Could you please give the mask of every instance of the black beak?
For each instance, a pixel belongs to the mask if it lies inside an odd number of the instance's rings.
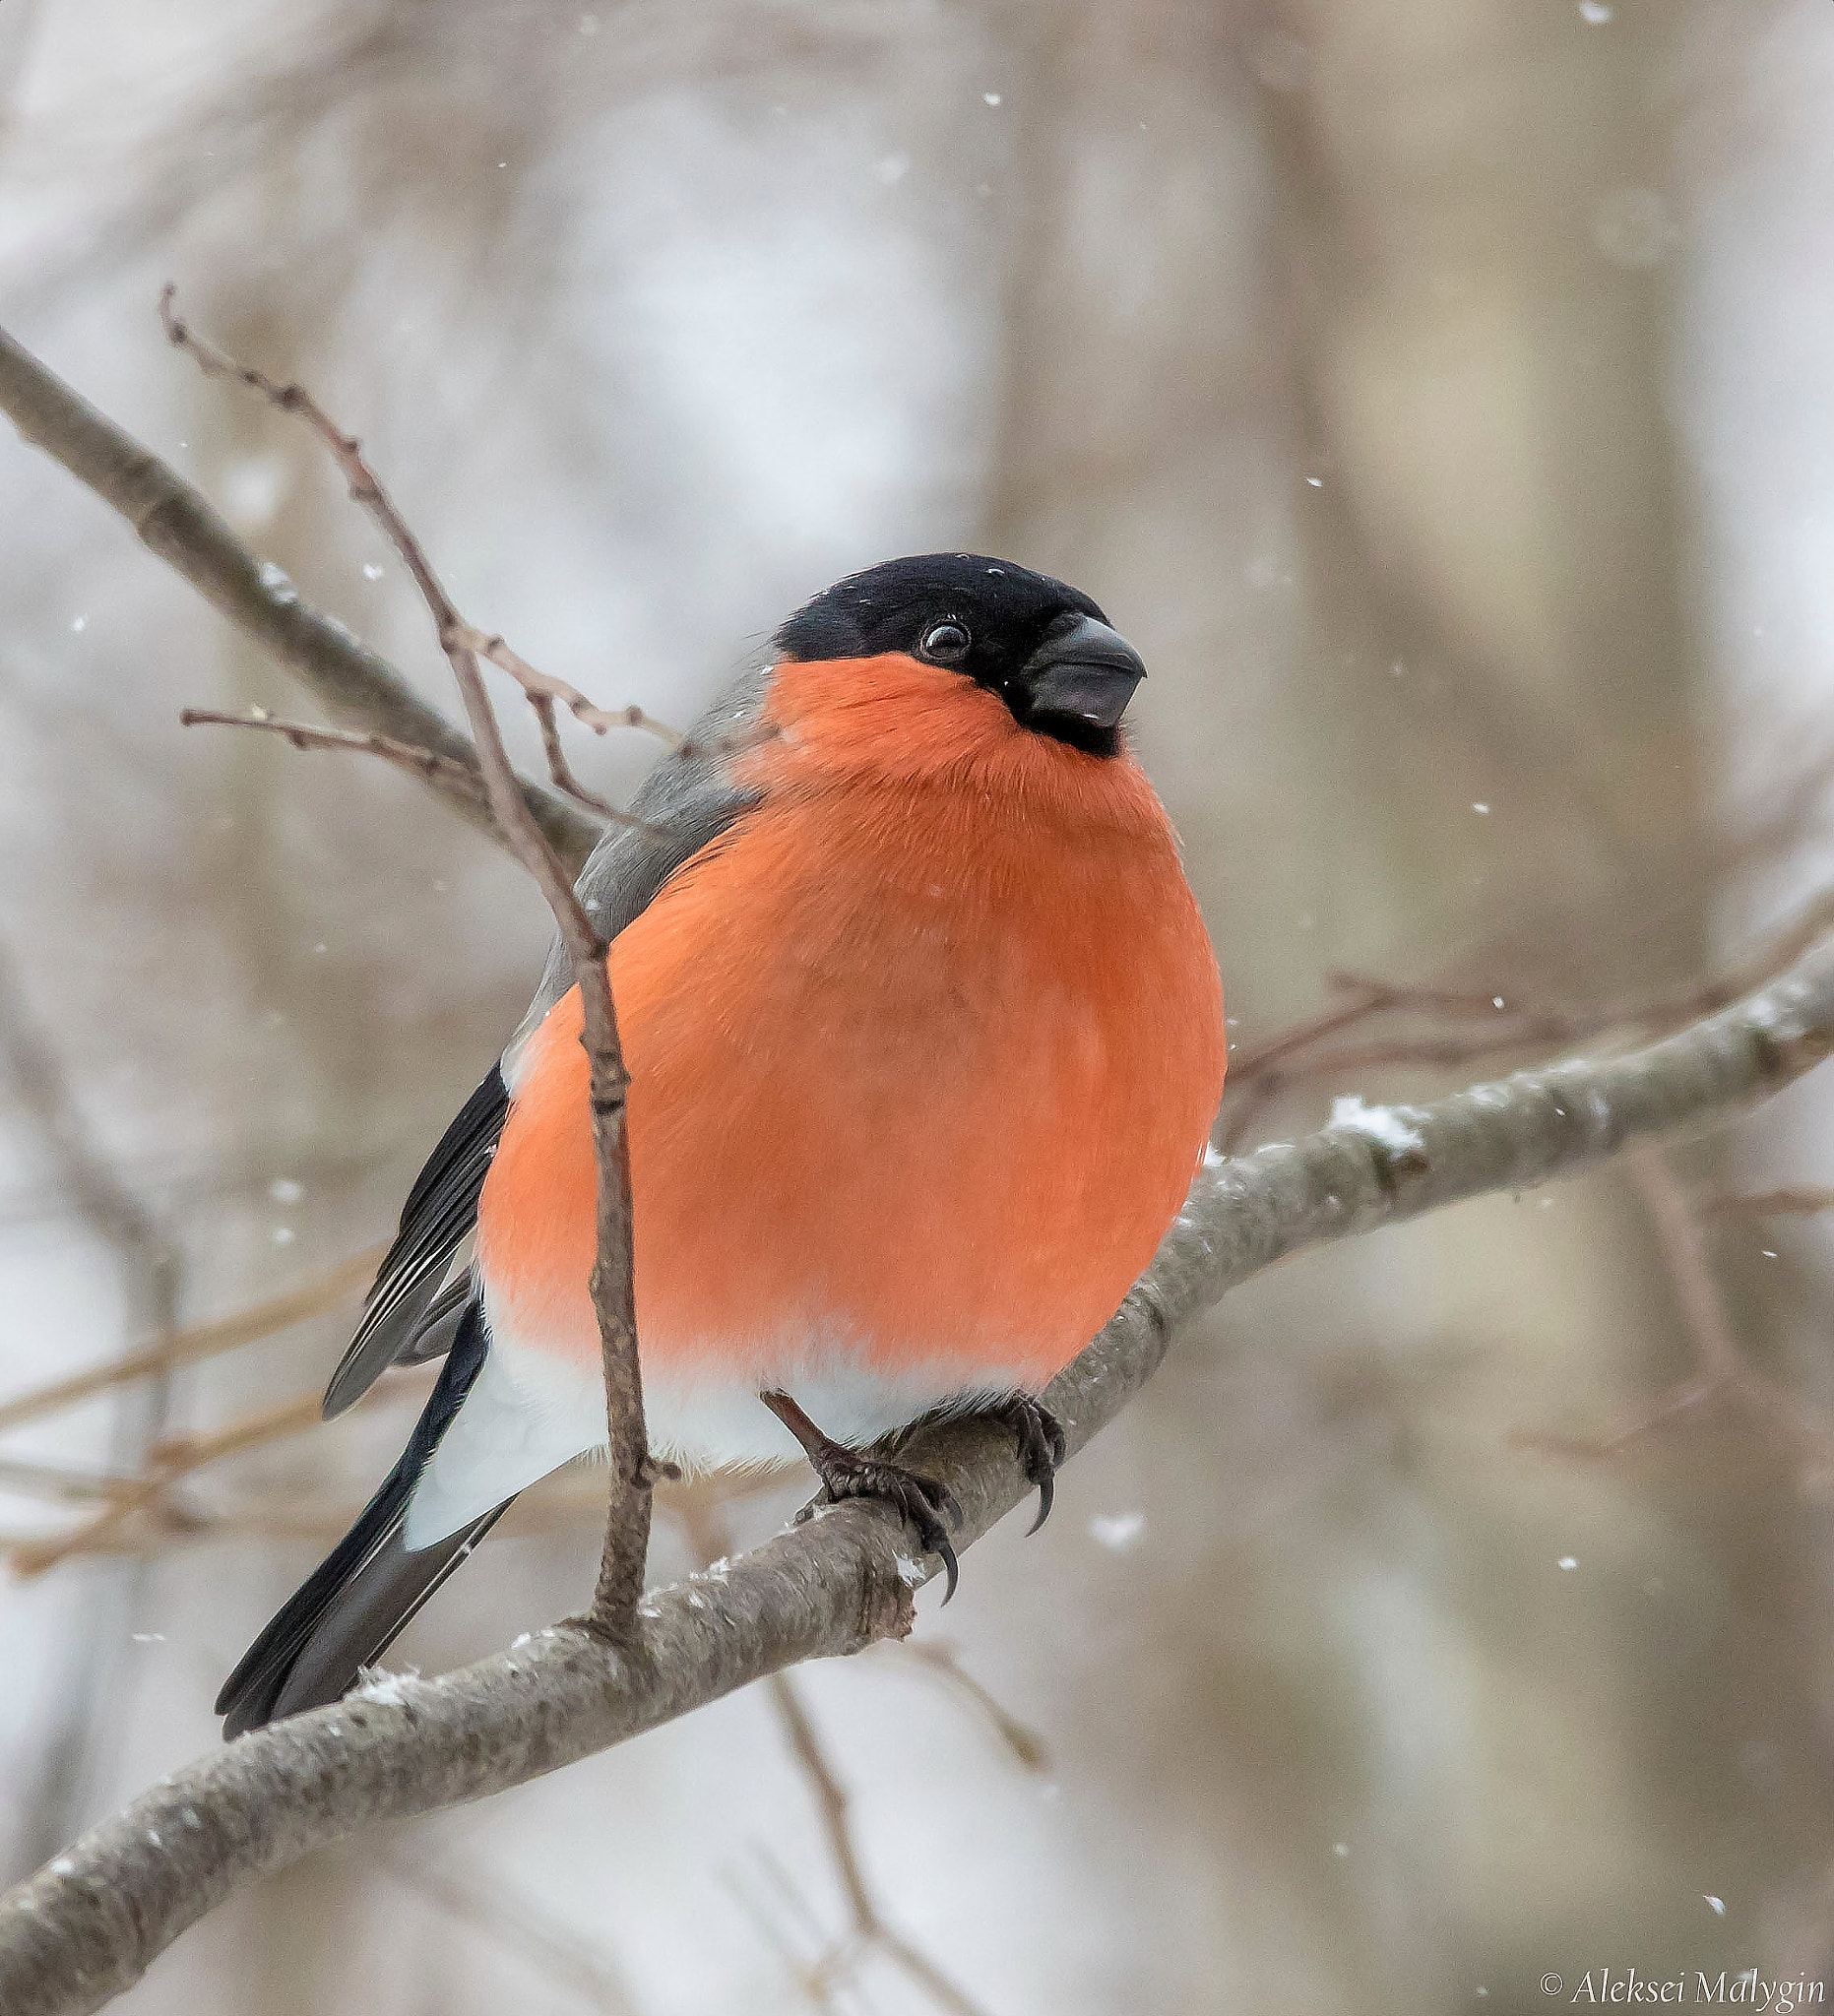
[[[1027,662],[1020,676],[1030,715],[1074,721],[1096,729],[1114,730],[1146,671],[1138,653],[1107,625],[1085,614],[1060,620]]]

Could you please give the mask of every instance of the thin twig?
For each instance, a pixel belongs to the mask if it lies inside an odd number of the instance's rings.
[[[1819,1186],[1796,1186],[1759,1193],[1732,1193],[1705,1199],[1697,1207],[1702,1213],[1712,1215],[1742,1213],[1761,1216],[1812,1216],[1834,1210],[1834,1188]]]
[[[472,768],[477,759],[469,741],[417,696],[399,671],[335,619],[312,607],[279,569],[250,552],[200,491],[78,394],[4,331],[0,331],[0,405],[26,441],[48,454],[125,518],[143,542],[314,693],[336,722],[420,746]],[[525,783],[520,789],[544,832],[572,866],[582,865],[601,833],[597,822],[539,785]],[[446,802],[495,835],[470,798],[448,792]]]
[[[462,1926],[479,1932],[530,1960],[552,1980],[610,2016],[636,2016],[637,2006],[623,1978],[604,1953],[536,1908],[528,1899],[507,1894],[499,1882],[483,1886],[447,1869],[428,1869],[400,1852],[384,1859],[386,1874]]]
[[[1586,1458],[1612,1458],[1671,1422],[1722,1398],[1739,1401],[1769,1424],[1814,1452],[1824,1467],[1834,1445],[1834,1425],[1759,1372],[1742,1354],[1712,1270],[1698,1217],[1659,1148],[1641,1147],[1625,1158],[1627,1171],[1650,1220],[1695,1357],[1695,1370],[1613,1427],[1584,1438],[1519,1435],[1517,1443]]]
[[[940,2008],[956,2016],[983,2016],[982,2008],[926,1956],[886,1923],[866,1883],[851,1825],[849,1796],[819,1740],[798,1690],[787,1674],[772,1673],[768,1684],[791,1752],[813,1790],[831,1857],[853,1919],[852,1936],[840,1944],[814,1971],[816,1982],[831,1984],[839,1974],[855,1969],[863,1949],[878,1949]]]
[[[598,1179],[596,1259],[590,1287],[600,1328],[606,1398],[610,1487],[605,1540],[589,1623],[627,1637],[642,1590],[651,1513],[652,1482],[636,1338],[626,1107],[627,1083],[609,979],[607,948],[574,891],[570,877],[519,791],[466,623],[417,539],[362,454],[359,440],[346,433],[299,384],[280,384],[199,339],[178,316],[169,284],[160,294],[160,313],[169,341],[190,353],[208,374],[234,377],[279,409],[301,416],[328,448],[357,501],[387,536],[420,592],[460,689],[493,817],[509,850],[535,879],[553,914],[581,996]]]
[[[182,1524],[142,1524],[88,1535],[81,1552],[126,1554],[142,1560],[201,1544],[251,1538],[334,1542],[348,1530],[362,1503],[343,1498],[303,1508],[289,1491],[282,1508],[267,1499],[211,1509],[188,1509]],[[595,1469],[566,1468],[539,1480],[519,1494],[500,1531],[513,1537],[574,1530],[585,1521],[602,1522],[605,1493]],[[76,1470],[0,1457],[0,1489],[55,1502],[103,1503],[135,1490],[142,1474]],[[778,1488],[779,1480],[767,1476],[727,1480],[725,1503]],[[398,1390],[401,1399],[424,1398],[424,1389],[406,1378]],[[0,1554],[13,1544],[37,1544],[44,1536],[34,1533],[0,1543]],[[661,1480],[658,1486],[670,1493],[707,1489],[704,1482],[683,1486]],[[393,1377],[370,1397],[389,1397]],[[975,1684],[963,1673],[964,1686]]]
[[[500,635],[486,633],[465,624],[459,640],[477,655],[511,675],[531,701],[545,703],[550,712],[556,704],[565,706],[575,719],[601,736],[613,728],[641,729],[661,739],[666,747],[677,748],[684,742],[681,733],[635,705],[613,710],[602,709],[567,681],[539,670],[514,651]]]
[[[15,1546],[9,1559],[13,1572],[22,1579],[35,1578],[73,1554],[111,1550],[130,1520],[160,1508],[171,1485],[207,1465],[311,1428],[322,1419],[319,1390],[314,1389],[285,1402],[239,1418],[209,1434],[166,1438],[151,1450],[146,1474],[110,1493],[111,1502],[91,1521],[59,1536]]]
[[[221,725],[274,732],[301,751],[324,750],[373,754],[425,783],[441,786],[455,795],[472,794],[486,813],[489,805],[481,779],[474,770],[419,746],[373,733],[331,728],[274,716],[258,706],[241,715],[195,708],[181,709],[181,725]],[[601,812],[608,821],[657,835],[663,830],[597,797],[574,778],[556,741],[548,752],[555,783],[572,796]],[[545,739],[552,723],[543,715]]]
[[[524,836],[519,845],[515,816],[492,789],[485,739],[501,742],[491,714],[489,729],[483,731],[463,665],[475,675],[477,654],[494,645],[503,656],[492,660],[516,676],[541,723],[544,748],[556,786],[614,823],[639,823],[579,784],[561,752],[554,721],[555,700],[578,705],[607,728],[617,718],[597,709],[573,688],[531,667],[498,639],[487,636],[463,618],[429,564],[425,552],[363,457],[358,439],[347,434],[301,384],[279,382],[201,338],[176,311],[176,287],[168,282],[161,289],[158,308],[169,343],[191,355],[208,377],[228,377],[255,391],[280,410],[300,416],[326,446],[346,477],[351,497],[369,511],[407,566],[434,620],[440,643],[457,676],[477,748],[487,803],[510,849],[555,901]],[[551,853],[551,846],[524,805],[524,818],[544,851]],[[625,724],[638,725],[648,722],[640,709],[626,710]],[[489,706],[479,677],[476,692],[487,712]],[[501,768],[515,778],[504,753]],[[570,875],[558,877],[570,892]]]
[[[380,1248],[348,1260],[316,1282],[223,1320],[180,1331],[85,1371],[29,1392],[0,1405],[0,1432],[64,1410],[118,1385],[206,1359],[276,1334],[339,1304],[369,1282],[380,1256]]]
[[[1458,1068],[1529,1050],[1589,1041],[1612,1033],[1660,1035],[1712,1013],[1783,972],[1834,926],[1834,888],[1815,893],[1763,942],[1726,969],[1686,988],[1573,1007],[1554,1007],[1512,1001],[1503,993],[1404,984],[1354,974],[1334,973],[1328,982],[1352,998],[1233,1057],[1216,1138],[1225,1152],[1234,1152],[1280,1094],[1305,1082],[1358,1079],[1373,1071],[1401,1066]],[[1406,1034],[1324,1049],[1324,1040],[1389,1014],[1475,1023],[1473,1028]]]
[[[56,1502],[89,1502],[107,1500],[132,1483],[133,1480],[122,1475],[0,1456],[0,1492],[39,1497]]]
[[[960,1664],[959,1649],[948,1640],[913,1638],[886,1648],[902,1662],[910,1662],[967,1700],[1025,1770],[1039,1775],[1049,1771],[1051,1761],[1048,1746],[1039,1732],[1013,1715],[982,1682]]]
[[[1294,1052],[1386,1008],[1391,992],[1386,983],[1368,980],[1349,981],[1342,976],[1333,976],[1332,984],[1356,988],[1355,998],[1286,1029],[1255,1047],[1230,1058],[1230,1080],[1236,1085],[1251,1082]]]
[[[425,783],[443,786],[450,793],[471,798],[487,813],[488,801],[481,778],[474,769],[428,749],[376,733],[320,726],[277,717],[258,707],[240,715],[187,706],[178,716],[182,726],[219,725],[263,731],[279,735],[300,751],[325,750],[373,754]]]

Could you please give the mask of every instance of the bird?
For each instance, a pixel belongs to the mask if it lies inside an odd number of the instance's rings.
[[[625,1060],[639,1359],[652,1456],[693,1471],[810,1462],[825,1499],[885,1499],[956,1583],[949,1493],[894,1461],[899,1431],[939,1414],[990,1413],[1008,1425],[1044,1519],[1065,1438],[1039,1396],[1115,1312],[1178,1212],[1209,1142],[1228,1062],[1221,977],[1175,833],[1121,725],[1146,665],[1091,598],[1047,576],[982,554],[937,553],[896,559],[848,577],[802,605],[653,771],[587,861],[576,888],[607,950]],[[215,1703],[228,1737],[344,1695],[483,1537],[521,1489],[607,1442],[599,1329],[591,1299],[596,1183],[580,996],[556,944],[525,1021],[430,1154],[324,1402],[327,1418],[348,1409],[388,1366],[445,1360],[405,1451],[348,1535],[267,1626]]]

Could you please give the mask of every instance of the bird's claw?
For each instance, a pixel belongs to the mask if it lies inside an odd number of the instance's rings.
[[[1054,1500],[1054,1474],[1065,1458],[1067,1446],[1064,1430],[1055,1418],[1037,1401],[1026,1394],[1014,1397],[998,1410],[998,1416],[1015,1433],[1020,1463],[1030,1482],[1037,1487],[1040,1497],[1040,1508],[1027,1537],[1036,1534],[1049,1516]]]
[[[959,1502],[948,1488],[935,1480],[834,1443],[815,1462],[823,1485],[819,1502],[838,1503],[849,1498],[873,1498],[887,1505],[911,1526],[924,1551],[940,1557],[946,1570],[945,1606],[955,1594],[959,1578],[958,1561],[942,1518],[959,1526],[963,1516]],[[815,1507],[809,1504],[795,1515],[798,1525],[810,1517]]]

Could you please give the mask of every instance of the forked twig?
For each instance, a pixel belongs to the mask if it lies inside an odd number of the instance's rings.
[[[1226,1153],[1238,1150],[1253,1124],[1284,1091],[1300,1084],[1354,1079],[1374,1070],[1405,1066],[1461,1067],[1530,1050],[1587,1041],[1610,1034],[1661,1035],[1712,1013],[1782,973],[1834,926],[1834,888],[1817,892],[1748,955],[1690,986],[1661,993],[1567,1007],[1525,1003],[1505,993],[1394,983],[1372,976],[1341,973],[1329,976],[1329,984],[1350,998],[1233,1056],[1215,1139]],[[1325,1048],[1325,1040],[1390,1014],[1425,1018],[1441,1027]]]
[[[347,479],[351,497],[371,513],[406,564],[435,620],[441,646],[457,670],[460,658],[486,657],[517,679],[538,716],[552,779],[557,788],[612,823],[642,824],[579,783],[561,751],[555,721],[555,703],[561,703],[600,734],[613,725],[647,726],[673,745],[681,738],[635,707],[615,714],[598,708],[575,688],[529,665],[498,637],[489,636],[464,620],[435,576],[419,544],[363,457],[358,439],[346,433],[305,388],[295,382],[282,384],[200,337],[176,311],[176,287],[168,282],[161,289],[158,308],[169,343],[191,355],[207,376],[231,378],[254,391],[280,410],[300,416],[325,444]],[[353,743],[300,742],[299,747],[356,746],[401,763],[406,746],[388,737],[357,737]],[[453,782],[446,769],[422,769],[425,781]],[[499,812],[496,822],[508,838],[509,826]]]
[[[198,338],[176,313],[174,288],[162,290],[158,309],[168,338],[211,375],[231,377],[254,390],[280,410],[300,415],[330,450],[356,500],[386,535],[419,590],[463,699],[493,819],[509,850],[537,881],[555,919],[582,1002],[582,1041],[588,1055],[597,1181],[596,1261],[590,1281],[600,1330],[606,1400],[610,1483],[605,1542],[588,1625],[620,1637],[628,1636],[643,1585],[653,1484],[636,1341],[626,1103],[628,1086],[609,980],[606,944],[591,921],[565,869],[521,796],[466,623],[416,537],[369,465],[355,436],[347,434],[300,385],[279,383]]]
[[[509,646],[501,635],[489,634],[464,624],[460,641],[515,679],[532,702],[545,705],[551,714],[556,704],[566,707],[573,718],[601,736],[614,727],[640,729],[655,735],[670,748],[681,746],[682,734],[635,704],[609,711],[599,706],[567,681],[539,670]]]

